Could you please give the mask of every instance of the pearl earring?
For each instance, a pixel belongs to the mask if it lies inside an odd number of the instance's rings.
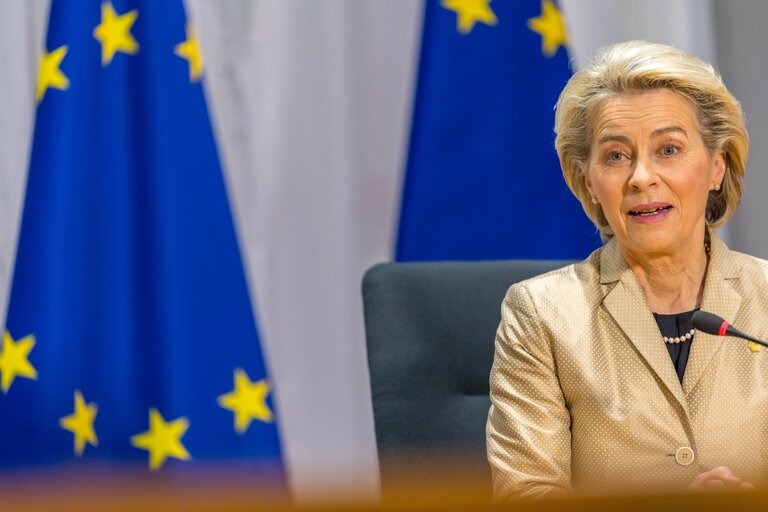
[[[591,202],[594,204],[598,204],[598,203],[597,199],[593,196],[591,198]]]

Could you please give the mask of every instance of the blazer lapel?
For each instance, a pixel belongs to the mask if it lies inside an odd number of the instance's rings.
[[[740,269],[735,266],[733,258],[729,256],[729,248],[710,230],[711,248],[710,259],[701,306],[701,310],[713,313],[728,321],[734,321],[741,304],[742,298],[732,285],[732,281],[739,278]],[[686,396],[690,395],[707,367],[724,342],[724,337],[710,335],[697,331],[692,346],[683,381],[683,386]]]
[[[606,244],[601,254],[601,284],[616,283],[603,299],[603,303],[609,313],[672,396],[677,400],[688,415],[687,401],[681,385],[659,331],[658,326],[644,299],[641,289],[634,275],[621,254],[617,242],[613,239]]]

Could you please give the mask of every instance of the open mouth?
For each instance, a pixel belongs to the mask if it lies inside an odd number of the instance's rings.
[[[670,211],[672,207],[671,205],[666,205],[653,208],[647,208],[631,210],[629,211],[629,215],[635,217],[649,217]]]

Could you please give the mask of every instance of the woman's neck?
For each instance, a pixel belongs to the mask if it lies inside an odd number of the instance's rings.
[[[647,304],[652,312],[664,314],[674,314],[692,310],[700,307],[704,288],[704,283],[708,262],[708,256],[702,242],[699,250],[689,251],[685,254],[673,255],[660,255],[647,257],[630,254],[623,254],[626,260],[633,271],[643,292]]]

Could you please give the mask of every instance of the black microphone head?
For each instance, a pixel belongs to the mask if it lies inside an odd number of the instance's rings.
[[[693,327],[698,330],[708,334],[717,335],[722,336],[721,329],[724,324],[729,325],[725,320],[718,316],[705,311],[698,310],[694,312],[692,319]]]

